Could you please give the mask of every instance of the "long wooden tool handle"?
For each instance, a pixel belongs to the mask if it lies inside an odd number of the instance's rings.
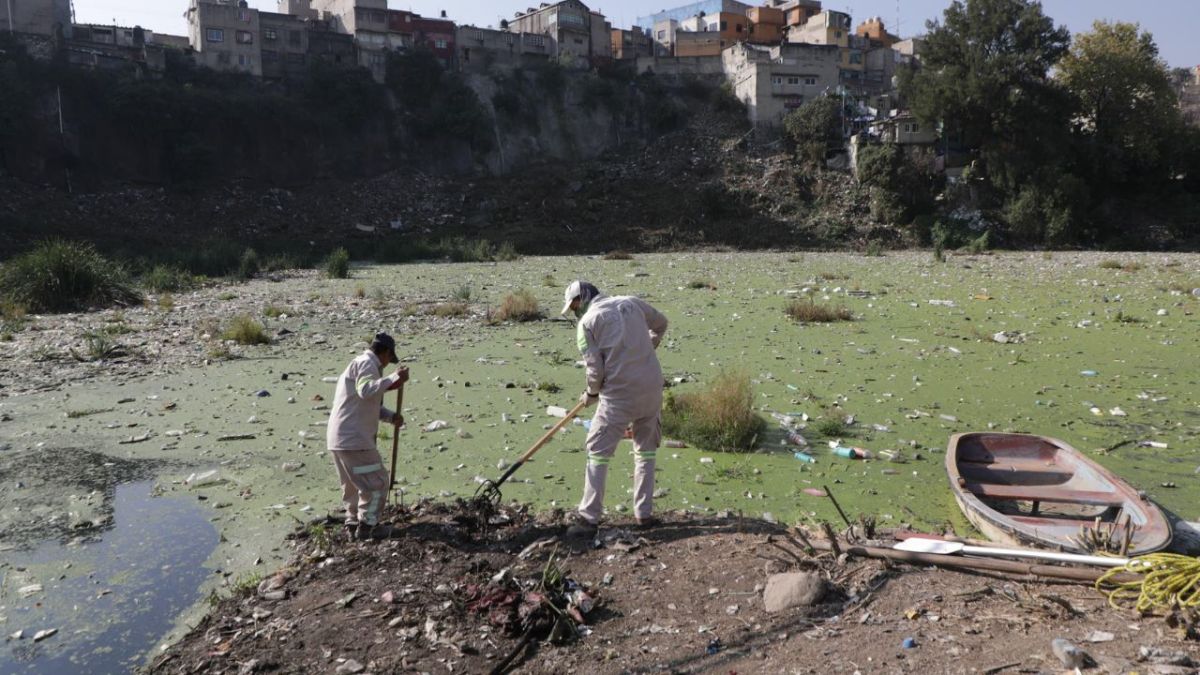
[[[395,485],[396,469],[398,451],[398,437],[399,425],[394,425],[392,436],[391,467],[390,470],[389,493]],[[397,392],[397,401],[395,414],[402,415],[402,410],[404,385],[402,382]]]
[[[572,409],[537,441],[533,445],[517,462],[522,464],[530,458],[553,438],[553,436],[574,419],[586,406],[585,402],[581,402]]]
[[[964,554],[980,556],[998,557],[1012,557],[1043,560],[1109,567],[1123,567],[1129,562],[1128,558],[1083,555],[1036,550],[1017,550],[993,547],[963,546],[961,550]]]

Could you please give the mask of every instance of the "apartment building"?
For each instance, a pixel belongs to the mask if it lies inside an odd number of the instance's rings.
[[[409,11],[389,10],[389,46],[394,49],[422,48],[427,49],[447,68],[452,67],[455,59],[456,26],[454,22],[444,18],[436,19],[424,17]]]
[[[594,12],[583,3],[576,0],[564,0],[556,3],[543,3],[537,8],[529,8],[523,12],[517,12],[507,25],[509,31],[513,33],[543,35],[549,38],[556,47],[555,57],[564,63],[587,66],[599,59],[609,59],[612,55],[611,25],[602,14]]]
[[[71,9],[70,0],[0,0],[0,31],[34,34],[45,36],[55,36],[60,30],[64,37],[69,37],[71,30]]]
[[[326,20],[334,31],[352,36],[357,47],[358,63],[369,70],[376,81],[383,81],[386,71],[386,57],[389,46],[389,16],[387,0],[281,0],[281,4],[286,3],[301,16],[315,12],[321,19]]]
[[[260,36],[261,29],[258,10],[249,8],[246,0],[191,0],[187,14],[189,38],[197,65],[220,70],[240,72],[259,77],[263,74],[262,70]]]
[[[494,67],[510,69],[547,61],[557,51],[551,37],[543,34],[520,34],[509,31],[469,26],[457,26],[455,43],[457,50],[456,64],[460,69],[484,72]]]
[[[636,18],[635,25],[646,31],[654,31],[655,36],[658,29],[657,25],[662,22],[674,22],[678,24],[684,21],[700,15],[708,16],[724,13],[738,14],[744,17],[752,5],[734,0],[700,0],[700,1],[665,10],[649,15]]]
[[[635,26],[628,30],[615,28],[611,30],[611,51],[613,60],[635,60],[640,57],[650,57],[655,55],[655,43],[651,36],[639,27]]]
[[[818,96],[837,89],[839,78],[839,48],[835,45],[820,45],[804,43],[786,43],[770,46],[739,43],[721,52],[726,78],[737,97],[745,103],[750,121],[757,127],[778,128],[787,113]]]

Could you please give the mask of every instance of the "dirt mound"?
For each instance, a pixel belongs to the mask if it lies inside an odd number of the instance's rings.
[[[352,543],[332,519],[312,524],[294,535],[295,559],[275,575],[220,603],[185,640],[154,660],[151,673],[636,672],[1010,672],[1061,669],[1049,646],[1058,636],[1076,643],[1108,670],[1155,672],[1185,672],[1200,650],[1153,619],[1139,621],[1107,607],[1105,598],[1086,586],[1055,586],[1012,579],[809,555],[785,527],[733,517],[710,519],[671,513],[657,529],[639,531],[624,521],[605,525],[595,537],[567,538],[560,513],[537,516],[522,508],[504,508],[486,539],[475,539],[463,525],[471,515],[460,507],[425,502],[391,514],[400,527],[400,537],[379,543]],[[806,596],[818,604],[767,612],[763,590],[778,604],[781,573],[798,571],[829,590]]]

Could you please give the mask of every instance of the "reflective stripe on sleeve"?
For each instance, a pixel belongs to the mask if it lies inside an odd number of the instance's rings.
[[[581,354],[587,351],[588,344],[583,324],[580,322],[577,326],[577,345]]]
[[[363,376],[358,379],[356,383],[356,391],[361,398],[362,395],[362,388],[371,382],[372,378],[368,376]]]

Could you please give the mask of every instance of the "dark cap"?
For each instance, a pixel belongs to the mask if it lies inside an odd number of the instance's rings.
[[[399,360],[395,351],[395,340],[389,335],[385,333],[377,333],[374,339],[370,346],[371,350],[376,353],[385,352],[390,352],[392,361],[398,362]]]

